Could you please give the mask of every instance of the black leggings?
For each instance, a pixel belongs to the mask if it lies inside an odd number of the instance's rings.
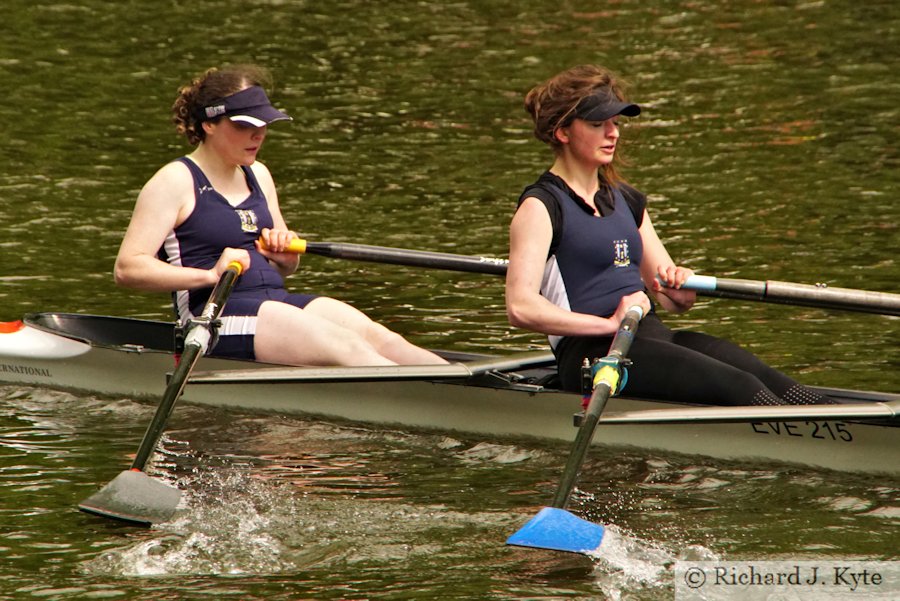
[[[628,355],[633,363],[628,369],[628,379],[623,394],[645,398],[667,399],[678,402],[723,405],[829,404],[834,401],[806,387],[767,365],[751,353],[728,341],[705,334],[687,331],[672,331],[652,312],[642,320]],[[565,390],[581,392],[581,366],[585,358],[593,359],[608,354],[611,337],[567,337],[557,348],[560,380]]]

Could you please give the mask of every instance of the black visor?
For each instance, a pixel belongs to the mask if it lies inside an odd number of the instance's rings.
[[[593,122],[605,121],[620,114],[629,117],[634,117],[639,115],[641,111],[640,107],[636,104],[621,101],[607,90],[602,90],[584,98],[578,103],[574,112],[574,117]]]

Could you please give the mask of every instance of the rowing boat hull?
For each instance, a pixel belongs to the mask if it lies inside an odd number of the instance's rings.
[[[205,404],[289,414],[295,413],[391,426],[411,427],[507,438],[533,437],[572,442],[577,432],[572,419],[581,407],[581,396],[551,391],[479,387],[450,382],[394,382],[309,383],[299,384],[219,384],[209,387],[196,386],[184,395],[187,400]],[[762,459],[793,462],[846,471],[877,472],[900,474],[900,449],[897,445],[899,430],[895,427],[846,422],[805,421],[714,424],[599,425],[593,442],[599,444],[695,454],[728,459]],[[669,404],[615,397],[608,402],[607,410],[611,413],[673,407]]]
[[[532,353],[512,378],[502,369],[467,375],[457,367],[413,370],[394,368],[394,372],[370,368],[320,368],[312,370],[290,370],[291,377],[277,377],[271,366],[251,362],[202,358],[182,398],[186,402],[258,412],[321,417],[327,419],[509,439],[536,438],[571,442],[577,432],[572,418],[581,408],[581,397],[533,383],[531,377],[546,371]],[[172,324],[77,315],[85,323],[62,337],[53,329],[66,327],[64,316],[30,315],[22,329],[0,335],[0,382],[31,385],[142,399],[159,399],[167,375],[174,367],[173,355],[158,341],[172,338]],[[702,455],[724,459],[784,461],[838,470],[900,475],[900,452],[897,421],[804,420],[788,422],[645,424],[612,425],[601,422],[595,434],[595,444]],[[117,338],[89,342],[71,338],[101,328],[123,332],[135,324],[153,331],[152,345],[145,334],[137,332],[131,343]],[[608,404],[607,414],[680,406],[668,403],[613,397]],[[900,395],[844,392],[858,400],[896,400]]]

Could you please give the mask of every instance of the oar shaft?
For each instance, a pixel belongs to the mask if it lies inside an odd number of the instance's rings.
[[[592,440],[600,415],[604,409],[611,394],[610,387],[602,383],[595,388],[590,401],[589,408],[584,417],[573,444],[573,450],[569,456],[551,506],[563,510],[567,505],[573,491],[587,450]]]
[[[296,238],[291,244],[291,251],[335,258],[447,270],[497,275],[505,275],[508,261],[503,259],[436,252],[411,250],[350,243],[311,242]]]
[[[626,314],[611,344],[607,358],[610,362],[602,366],[594,379],[594,387],[590,401],[578,432],[553,501],[552,507],[563,509],[567,505],[588,449],[592,441],[595,429],[608,400],[616,392],[619,376],[619,365],[628,353],[643,313],[640,307],[633,307]]]
[[[900,315],[900,294],[773,281],[762,281],[721,278],[706,276],[691,276],[683,287],[705,296],[854,311],[890,315]],[[508,265],[508,259],[414,250],[348,243],[312,242],[296,238],[291,244],[290,251],[343,259],[495,275],[505,275]]]
[[[153,419],[146,430],[130,469],[143,471],[153,453],[177,401],[183,391],[188,375],[203,352],[202,348],[194,344],[185,345],[184,351],[164,393]]]
[[[148,426],[132,464],[132,469],[143,471],[153,453],[177,401],[183,391],[188,378],[196,363],[207,349],[212,335],[211,330],[213,323],[219,316],[241,270],[241,265],[235,262],[231,264],[220,277],[196,325],[192,327],[185,340],[185,347],[178,364],[168,384],[152,421]]]
[[[831,287],[822,284],[812,285],[769,280],[762,281],[722,278],[695,275],[689,278],[683,287],[703,295],[744,300],[753,300],[777,303],[866,312],[889,315],[900,315],[900,294]]]

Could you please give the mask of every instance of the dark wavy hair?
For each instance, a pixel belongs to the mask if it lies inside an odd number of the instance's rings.
[[[563,146],[555,135],[556,130],[570,124],[574,117],[575,110],[581,100],[602,90],[622,101],[627,101],[625,94],[625,82],[611,71],[599,65],[580,65],[565,70],[531,89],[525,96],[524,107],[534,122],[534,136],[551,147],[556,154]],[[617,151],[615,161],[602,167],[600,172],[606,182],[612,185],[624,181],[619,173],[615,163],[627,164]]]
[[[189,143],[195,146],[205,139],[205,132],[201,126],[200,116],[203,109],[221,99],[250,86],[260,86],[268,89],[272,84],[271,75],[265,68],[250,64],[240,64],[209,69],[186,85],[179,88],[177,97],[172,107],[173,121],[179,134],[185,135]]]

